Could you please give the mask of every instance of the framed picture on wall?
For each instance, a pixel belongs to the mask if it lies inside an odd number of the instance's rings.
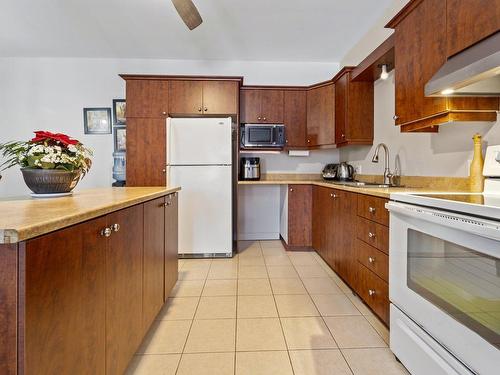
[[[84,122],[84,130],[85,134],[111,134],[112,131],[111,126],[111,108],[83,108]]]
[[[114,125],[125,125],[126,123],[125,111],[126,109],[126,100],[124,99],[113,99],[113,109]]]
[[[126,152],[126,127],[124,126],[115,126],[114,129],[114,151],[117,152]]]

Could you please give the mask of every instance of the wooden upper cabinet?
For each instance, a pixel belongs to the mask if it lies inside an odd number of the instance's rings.
[[[335,123],[334,104],[335,102],[334,83],[329,83],[309,89],[307,93],[307,145],[313,147],[318,146],[331,145],[335,144]]]
[[[458,121],[496,121],[496,112],[498,108],[498,98],[464,98],[442,97],[424,97],[424,86],[447,60],[447,14],[446,1],[438,0],[412,0],[394,19],[389,22],[388,27],[395,28],[395,60],[397,64],[395,71],[395,123],[402,126],[402,131],[415,131],[433,127],[444,123]]]
[[[239,96],[239,86],[238,82],[232,81],[204,81],[202,89],[203,93],[203,110],[204,114],[238,114]]]
[[[304,90],[288,90],[284,92],[284,120],[286,140],[286,147],[291,148],[303,148],[307,147],[307,92]]]
[[[131,79],[126,81],[126,101],[127,105],[126,110],[126,117],[129,118],[137,117],[156,118],[166,118],[168,115],[168,82],[163,80],[153,80],[147,79],[141,80]]]
[[[185,80],[186,81],[178,80],[171,80],[169,87],[171,94],[169,100],[169,112],[172,114],[203,114],[203,81]]]
[[[148,118],[127,118],[127,155],[126,172],[127,186],[166,186],[166,123],[165,119]]]
[[[465,49],[483,39],[499,31],[500,29],[500,0],[446,0],[447,14],[446,18],[447,30],[447,56],[449,57]]]
[[[348,67],[343,69],[335,80],[335,142],[338,147],[354,144],[373,144],[374,120],[373,114],[374,96],[374,87],[373,82],[365,81],[352,82],[351,77],[352,67]]]
[[[130,360],[141,342],[144,333],[142,309],[143,277],[143,205],[137,205],[107,215],[107,226],[119,225],[119,230],[114,230],[109,239],[106,255],[106,371],[106,375],[119,375],[124,373]]]
[[[300,249],[301,248],[308,248],[312,246],[312,185],[288,185],[288,245],[292,248]]]
[[[88,374],[105,375],[105,331],[106,305],[105,296],[106,286],[105,273],[106,239],[98,234],[106,225],[106,218],[102,217],[27,241],[23,252],[21,247],[24,263],[20,261],[20,288],[19,295],[23,295],[24,305],[23,314],[19,315],[19,331],[23,340],[19,367],[24,374],[70,374],[81,375]]]
[[[242,89],[240,93],[240,103],[241,123],[284,123],[284,94],[283,90],[275,89]]]

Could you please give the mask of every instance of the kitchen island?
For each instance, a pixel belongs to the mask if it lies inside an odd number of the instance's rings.
[[[147,187],[131,188],[108,188],[79,191],[68,197],[40,200],[24,198],[0,199],[0,374],[122,374],[177,280],[177,193],[181,188]]]

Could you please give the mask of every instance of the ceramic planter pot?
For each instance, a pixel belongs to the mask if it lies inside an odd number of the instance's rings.
[[[21,168],[24,180],[31,191],[37,194],[44,194],[67,193],[74,189],[80,179],[81,174],[80,170],[72,172],[55,169],[45,169]]]

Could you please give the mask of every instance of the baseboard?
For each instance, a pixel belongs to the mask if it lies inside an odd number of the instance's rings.
[[[286,243],[286,242],[281,235],[280,238],[280,239],[283,245],[287,251],[316,251],[311,247],[313,246],[291,246]]]
[[[238,241],[253,240],[276,240],[280,239],[280,233],[278,232],[268,232],[264,233],[238,233]]]

